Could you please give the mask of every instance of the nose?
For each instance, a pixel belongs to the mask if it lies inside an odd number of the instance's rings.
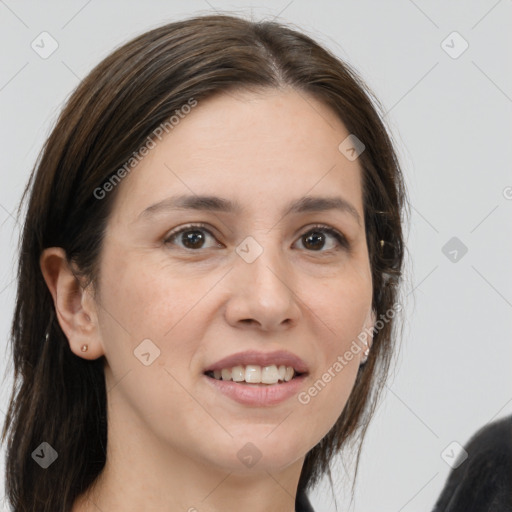
[[[254,328],[265,331],[280,330],[288,329],[297,323],[301,315],[300,300],[294,285],[293,269],[284,259],[280,249],[272,249],[265,247],[262,253],[251,262],[241,257],[235,259],[235,267],[230,273],[230,280],[231,292],[226,305],[225,316],[229,324],[235,327]]]

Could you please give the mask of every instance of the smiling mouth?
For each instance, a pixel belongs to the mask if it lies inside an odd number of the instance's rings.
[[[207,371],[203,374],[208,377],[217,380],[234,382],[240,384],[253,384],[266,386],[267,385],[282,384],[290,381],[305,374],[297,372],[292,366],[279,365],[272,365],[264,367],[257,365],[249,365],[241,366],[241,365],[230,368],[226,368],[221,370]]]

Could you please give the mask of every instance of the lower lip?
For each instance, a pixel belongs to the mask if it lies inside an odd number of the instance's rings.
[[[261,407],[275,405],[283,402],[293,396],[297,394],[305,381],[306,375],[304,374],[289,381],[277,384],[243,384],[232,381],[228,381],[218,380],[208,376],[204,375],[208,383],[216,390],[222,393],[237,402],[245,405]]]

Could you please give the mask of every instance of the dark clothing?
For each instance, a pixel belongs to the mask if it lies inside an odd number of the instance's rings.
[[[296,496],[295,508],[296,512],[314,512],[314,509],[313,509],[309,500],[307,496],[304,492],[299,492]]]
[[[459,467],[453,468],[436,503],[433,512],[512,512],[512,415],[481,428],[471,439],[465,448],[469,456]]]

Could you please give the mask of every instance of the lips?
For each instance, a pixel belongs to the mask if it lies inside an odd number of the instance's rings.
[[[231,368],[238,366],[242,366],[255,365],[263,367],[274,365],[279,366],[292,366],[296,373],[300,375],[308,372],[308,366],[301,358],[288,351],[281,350],[272,352],[246,351],[230,355],[212,364],[205,368],[204,373]]]
[[[251,407],[261,407],[276,406],[287,401],[300,392],[308,378],[309,369],[306,363],[298,356],[288,351],[282,350],[271,352],[264,352],[253,350],[236,353],[226,357],[208,366],[204,371],[204,383],[216,392],[240,404]],[[261,380],[267,382],[250,383],[250,381],[259,381],[259,378],[252,379],[247,373],[248,369],[257,373],[261,368]],[[275,367],[281,370],[286,367],[284,380],[280,378],[276,381]],[[245,378],[241,381],[243,370],[245,370]],[[233,380],[224,380],[224,377],[233,377]]]

